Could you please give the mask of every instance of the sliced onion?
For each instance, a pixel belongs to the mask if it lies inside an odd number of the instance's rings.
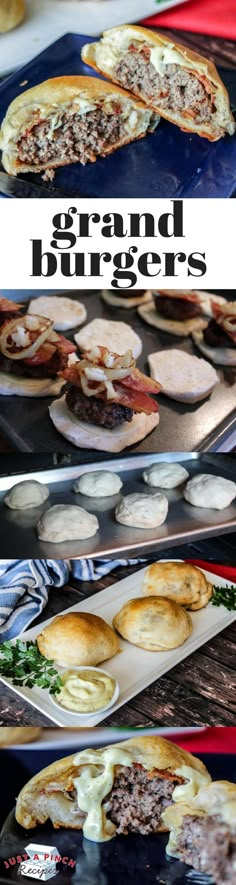
[[[105,369],[101,367],[97,367],[86,367],[83,372],[88,379],[91,380],[111,381],[120,380],[130,375],[130,368],[118,369]]]
[[[29,358],[34,355],[39,348],[49,337],[53,326],[53,322],[46,318],[36,315],[27,315],[21,318],[15,319],[5,323],[1,331],[0,338],[0,350],[3,355],[11,359],[20,359]],[[30,340],[30,344],[26,346],[17,345],[17,343],[12,336],[20,329],[24,329]]]
[[[89,397],[95,396],[99,393],[103,392],[104,390],[104,384],[101,384],[96,387],[98,388],[91,388],[83,375],[82,374],[80,379],[81,383],[81,387],[84,394]]]

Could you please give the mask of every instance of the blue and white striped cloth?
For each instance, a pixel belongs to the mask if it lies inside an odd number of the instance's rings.
[[[95,581],[120,566],[134,565],[143,560],[97,560],[96,564],[91,560],[72,560],[71,562],[62,560],[35,560],[0,560],[0,643],[14,638],[27,629],[34,620],[40,615],[48,600],[48,591],[50,587],[58,588],[67,583],[70,572],[77,580],[90,581]]]

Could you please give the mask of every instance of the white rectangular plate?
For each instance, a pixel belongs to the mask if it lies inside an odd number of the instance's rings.
[[[12,31],[0,36],[0,76],[4,76],[29,61],[45,49],[48,45],[67,33],[71,32],[83,34],[99,35],[105,29],[121,24],[137,21],[147,16],[156,14],[187,0],[163,0],[159,3],[154,0],[28,0],[26,17],[20,26]]]
[[[1,678],[3,682],[9,686],[18,694],[60,726],[73,726],[93,727],[122,706],[157,679],[170,670],[217,634],[223,630],[236,619],[236,612],[229,613],[223,606],[215,607],[210,604],[205,608],[196,612],[191,612],[193,631],[188,640],[179,648],[166,652],[152,652],[141,649],[120,638],[120,652],[113,658],[101,665],[112,676],[117,679],[120,687],[120,693],[117,703],[105,713],[89,716],[86,720],[78,715],[68,713],[53,702],[48,692],[37,687],[30,689],[13,685],[10,679]],[[66,609],[66,613],[73,611],[89,612],[98,615],[111,625],[114,616],[128,600],[142,595],[141,590],[146,567],[111,586],[76,605]],[[38,635],[54,618],[50,618],[21,635],[21,639],[34,641]],[[222,578],[202,569],[209,582],[218,586],[227,587],[229,582]]]
[[[99,746],[107,742],[111,743],[130,738],[137,732],[137,728],[130,728],[126,727],[116,728],[109,727],[109,736],[107,727],[99,727],[92,729],[80,728],[75,731],[69,731],[66,727],[58,729],[54,727],[50,728],[45,727],[36,742],[21,744],[15,744],[7,748],[13,750],[17,748],[21,750],[44,750],[67,748],[78,748],[88,746]],[[194,734],[198,734],[208,729],[205,725],[201,727],[189,728],[180,727],[175,729],[168,727],[152,728],[138,728],[142,735],[155,734],[176,739],[181,736],[186,736]]]

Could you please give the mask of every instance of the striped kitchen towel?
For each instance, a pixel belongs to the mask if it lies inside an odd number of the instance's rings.
[[[48,588],[53,587],[62,587],[68,579],[69,573],[68,564],[62,560],[30,560],[0,560],[0,642],[12,639],[28,628],[33,620],[40,615],[48,599]]]
[[[14,638],[29,627],[33,620],[40,615],[48,600],[48,591],[50,587],[61,587],[67,582],[70,572],[77,580],[90,581],[95,581],[112,571],[119,566],[135,565],[143,560],[97,560],[96,564],[91,560],[72,560],[71,562],[62,560],[11,560],[0,560],[0,643]]]

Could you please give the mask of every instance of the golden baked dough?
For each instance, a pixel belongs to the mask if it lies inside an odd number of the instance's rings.
[[[22,20],[24,16],[25,12],[25,0],[0,0],[0,33],[4,33],[16,27]]]
[[[186,606],[189,610],[194,611],[202,608],[208,603],[212,596],[213,592],[213,585],[208,582],[203,572],[198,568],[188,563],[182,562],[157,562],[152,564],[146,569],[143,582],[142,590],[145,596],[157,596],[166,597],[176,602],[180,605]]]
[[[133,41],[150,47],[152,56],[150,60],[162,77],[166,65],[176,64],[195,77],[204,84],[209,95],[209,101],[213,100],[214,110],[211,111],[210,119],[197,120],[192,109],[193,99],[190,109],[186,111],[165,107],[156,100],[148,99],[145,93],[140,86],[140,78],[137,84],[137,95],[150,107],[163,117],[178,125],[183,130],[195,132],[211,141],[219,140],[226,132],[233,134],[235,130],[234,118],[230,110],[229,97],[226,89],[219,76],[214,64],[199,54],[163,35],[135,25],[121,25],[105,32],[99,42],[86,44],[82,50],[82,59],[93,68],[101,72],[115,83],[121,82],[117,73],[117,64],[125,58]]]
[[[200,788],[197,794],[188,801],[181,802],[166,809],[162,815],[163,822],[170,832],[169,842],[167,848],[167,853],[175,856],[179,856],[177,841],[185,816],[201,817],[216,816],[222,822],[231,826],[234,832],[236,823],[236,784],[224,780],[213,782]]]
[[[0,746],[5,746],[15,744],[27,743],[33,741],[37,740],[41,732],[41,728],[35,727],[4,727],[0,726]]]
[[[126,91],[105,81],[94,77],[74,76],[65,76],[48,80],[18,95],[9,106],[0,131],[0,147],[2,151],[2,160],[4,167],[9,174],[16,175],[21,172],[41,172],[75,162],[75,158],[63,156],[62,146],[56,155],[44,162],[35,163],[32,159],[28,162],[19,158],[19,140],[34,129],[42,120],[49,123],[49,144],[53,145],[53,134],[58,128],[64,116],[69,110],[70,116],[80,111],[82,116],[88,112],[100,108],[111,117],[111,104],[113,100],[116,107],[118,102],[125,119],[123,136],[117,135],[116,139],[106,145],[102,144],[97,153],[90,147],[89,161],[94,162],[99,153],[103,156],[108,155],[121,146],[146,135],[148,131],[153,131],[160,118],[142,102]],[[113,110],[117,120],[117,110]],[[86,147],[86,136],[83,141]]]
[[[60,615],[51,621],[37,637],[37,645],[42,655],[58,664],[70,667],[88,665],[94,666],[114,656],[118,650],[118,639],[112,628],[100,617],[91,613],[77,612],[70,612],[64,615]]]
[[[186,790],[188,795],[194,796],[202,785],[207,785],[212,779],[201,761],[175,744],[156,735],[145,736],[139,735],[128,740],[100,749],[94,749],[75,754],[55,762],[35,776],[25,785],[18,798],[16,809],[16,820],[27,829],[31,829],[39,823],[44,824],[49,818],[55,827],[64,826],[78,830],[83,827],[85,814],[79,812],[75,797],[69,799],[66,791],[74,790],[74,781],[79,777],[81,770],[81,765],[87,765],[91,771],[91,777],[95,777],[97,765],[97,775],[101,773],[101,767],[106,765],[112,762],[111,781],[107,794],[110,790],[115,777],[124,761],[119,762],[119,751],[127,753],[126,765],[130,766],[137,763],[154,775],[156,770],[165,773],[165,777],[176,775],[185,782],[182,786],[176,786],[172,797],[174,801],[179,801],[179,791]],[[167,825],[159,823],[158,830],[165,830]]]
[[[113,625],[123,638],[127,640],[131,643],[149,651],[163,651],[175,648],[183,644],[192,632],[192,623],[190,615],[177,603],[163,597],[154,597],[150,596],[144,599],[140,598],[132,599],[125,604],[113,619]]]

